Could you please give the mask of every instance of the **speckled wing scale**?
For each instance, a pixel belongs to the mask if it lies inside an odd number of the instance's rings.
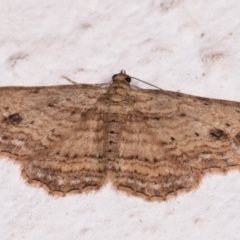
[[[64,195],[70,192],[80,193],[98,189],[107,182],[111,181],[114,187],[129,194],[139,196],[147,200],[154,200],[163,201],[182,192],[187,192],[196,188],[206,173],[216,172],[225,173],[232,169],[240,169],[240,103],[227,101],[203,98],[172,92],[160,90],[149,90],[132,88],[130,84],[131,78],[123,71],[113,76],[112,83],[107,87],[103,85],[85,85],[42,87],[6,87],[0,88],[0,147],[1,155],[20,163],[22,170],[22,176],[31,184],[43,187],[52,195]]]

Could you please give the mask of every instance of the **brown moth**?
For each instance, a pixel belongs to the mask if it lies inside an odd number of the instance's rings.
[[[64,195],[71,192],[80,193],[98,189],[110,180],[114,187],[132,195],[136,195],[145,199],[163,201],[182,192],[187,192],[197,188],[203,177],[208,173],[214,172],[223,173],[233,169],[240,169],[240,102],[227,101],[198,97],[180,93],[161,90],[145,90],[130,85],[131,78],[124,71],[113,76],[111,85],[102,84],[96,85],[83,84],[46,87],[0,87],[0,156],[15,160],[21,166],[22,174],[28,183],[43,187],[52,195]]]

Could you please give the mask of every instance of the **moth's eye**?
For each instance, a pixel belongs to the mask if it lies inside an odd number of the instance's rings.
[[[131,81],[131,77],[127,76],[126,79],[126,80],[129,84]]]
[[[117,75],[119,74],[114,74],[112,77],[112,81]]]

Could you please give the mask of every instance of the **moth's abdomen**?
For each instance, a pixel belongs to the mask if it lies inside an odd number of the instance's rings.
[[[104,113],[104,118],[103,133],[104,131],[103,144],[104,144],[103,153],[104,157],[109,164],[109,168],[112,169],[113,162],[116,162],[119,154],[119,143],[121,140],[121,135],[126,123],[127,119],[127,112],[124,113],[124,108],[120,106],[116,106],[116,108],[113,108],[113,106],[109,106],[108,112]],[[116,112],[112,112],[113,109],[114,109],[118,110]]]
[[[108,170],[114,171],[116,170],[119,156],[119,145],[121,141],[121,136],[126,124],[128,117],[128,105],[129,103],[128,98],[129,84],[124,81],[115,81],[109,86],[108,97],[106,100],[106,106],[105,110],[103,114],[103,156],[107,163]]]

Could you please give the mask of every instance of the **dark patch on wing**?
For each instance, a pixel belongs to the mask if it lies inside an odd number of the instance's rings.
[[[4,119],[3,121],[9,124],[19,124],[22,120],[21,116],[17,113],[13,113],[15,114],[12,114],[5,118]]]
[[[240,143],[240,133],[239,133],[235,135],[235,138],[238,143]]]
[[[210,129],[209,133],[211,137],[215,139],[216,140],[222,140],[227,138],[227,135],[223,130],[215,128],[214,129]]]

